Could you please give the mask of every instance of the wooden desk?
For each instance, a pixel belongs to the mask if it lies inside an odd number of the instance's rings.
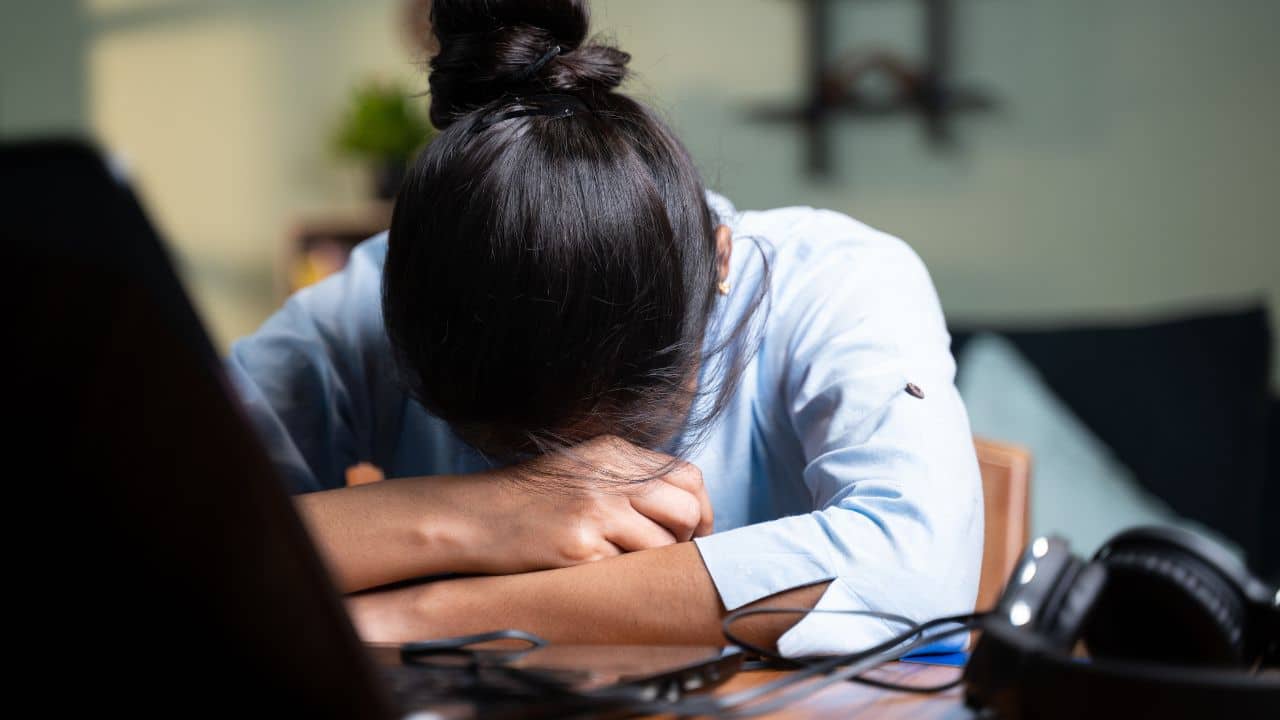
[[[883,690],[866,685],[846,681],[828,687],[775,713],[759,717],[771,720],[887,720],[903,718],[926,720],[972,720],[976,715],[963,705],[962,689],[958,687],[943,693],[928,695]],[[922,686],[945,684],[960,676],[961,668],[894,662],[867,673],[869,677],[885,681]],[[714,692],[723,696],[765,684],[787,675],[787,671],[742,671]],[[388,666],[400,665],[398,645],[371,644],[367,646],[378,664]],[[657,716],[649,720],[669,720],[669,716]]]
[[[967,720],[975,715],[963,705],[961,687],[934,696],[888,691],[856,683],[844,682],[825,689],[812,696],[777,713],[763,716],[769,720],[885,720],[899,718],[930,720]],[[905,663],[892,663],[870,674],[877,679],[922,685],[942,684],[956,678],[961,669]],[[776,679],[786,673],[775,671],[752,671],[741,673],[716,692],[721,695],[757,686]]]

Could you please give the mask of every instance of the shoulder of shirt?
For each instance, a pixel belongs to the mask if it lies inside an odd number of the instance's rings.
[[[743,248],[741,260],[745,263],[759,263],[761,259],[768,259],[770,280],[775,299],[795,293],[806,295],[805,290],[822,293],[833,287],[855,284],[863,289],[903,282],[922,281],[931,287],[924,264],[916,252],[903,240],[836,211],[799,206],[768,210],[735,212],[734,219],[735,248]],[[745,252],[753,241],[762,249],[761,253]]]
[[[352,260],[357,261],[361,264],[367,264],[380,272],[384,266],[387,251],[389,231],[383,231],[359,243],[352,251]]]
[[[381,282],[387,247],[387,233],[383,232],[359,243],[350,253],[346,266],[340,271],[293,294],[282,309],[268,321],[268,325],[282,323],[286,326],[304,321],[310,325],[324,342],[333,348],[361,349],[381,342],[384,335],[381,313]]]
[[[948,342],[936,292],[924,262],[905,241],[838,212],[807,207],[788,207],[771,210],[734,212],[735,262],[750,298],[750,288],[765,276],[759,271],[768,263],[768,286],[762,340],[771,349],[762,356],[787,377],[799,343],[807,343],[810,349],[825,346],[832,333],[842,333],[845,349],[855,336],[861,348],[876,348],[899,359],[946,346]],[[893,386],[900,374],[874,374],[870,375]],[[744,308],[744,298],[734,298],[734,311]]]

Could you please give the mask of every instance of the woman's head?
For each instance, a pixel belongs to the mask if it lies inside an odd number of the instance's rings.
[[[628,54],[588,40],[589,18],[586,0],[435,0],[432,18],[440,49],[431,64],[432,121],[443,131],[410,170],[395,206],[384,278],[384,319],[401,370],[415,397],[479,450],[504,460],[609,433],[648,448],[663,443],[685,424],[709,320],[728,253],[727,232],[718,232],[694,163],[669,128],[646,107],[616,91],[627,75]]]

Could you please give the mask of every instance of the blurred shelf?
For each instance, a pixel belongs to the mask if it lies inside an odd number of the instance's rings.
[[[952,85],[954,20],[954,0],[917,0],[922,6],[923,57],[917,62],[908,61],[900,53],[883,51],[835,56],[833,5],[841,0],[804,0],[806,64],[805,100],[789,104],[759,105],[747,109],[748,117],[756,121],[799,125],[804,130],[807,149],[807,170],[812,175],[822,177],[832,173],[830,126],[832,119],[886,119],[910,116],[920,117],[932,146],[945,147],[953,143],[952,120],[957,114],[989,111],[997,106],[994,98],[977,89]]]
[[[390,223],[392,206],[391,202],[375,202],[364,210],[348,214],[325,217],[307,217],[296,221],[287,236],[284,251],[282,286],[286,294],[291,294],[342,270],[346,265],[352,250],[360,243],[388,229]]]
[[[842,116],[860,119],[889,118],[906,115],[927,115],[931,113],[962,113],[991,111],[998,105],[988,94],[976,90],[959,89],[951,91],[949,97],[939,103],[918,99],[900,100],[886,103],[849,98],[815,104],[811,103],[773,104],[763,103],[750,108],[748,112],[751,119],[763,122],[780,123],[797,123],[808,122],[819,116]]]

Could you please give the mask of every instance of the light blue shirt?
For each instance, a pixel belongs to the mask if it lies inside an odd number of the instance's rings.
[[[732,610],[784,590],[831,580],[818,608],[880,610],[920,620],[972,610],[978,586],[983,534],[981,485],[967,416],[954,384],[955,367],[939,302],[925,266],[907,244],[838,213],[807,208],[738,213],[723,197],[709,195],[714,209],[735,235],[730,295],[719,298],[711,334],[736,325],[770,268],[769,292],[754,321],[760,342],[727,408],[687,459],[701,469],[714,507],[717,533],[695,541],[726,609]],[[341,487],[347,467],[363,460],[381,467],[390,478],[473,473],[487,464],[400,388],[381,319],[380,286],[387,241],[384,234],[357,246],[345,271],[293,296],[257,333],[234,344],[229,360],[230,372],[274,460],[295,493]],[[790,656],[858,650],[902,629],[881,620],[812,614],[779,639],[780,651]],[[909,382],[923,390],[923,400],[906,391]]]

